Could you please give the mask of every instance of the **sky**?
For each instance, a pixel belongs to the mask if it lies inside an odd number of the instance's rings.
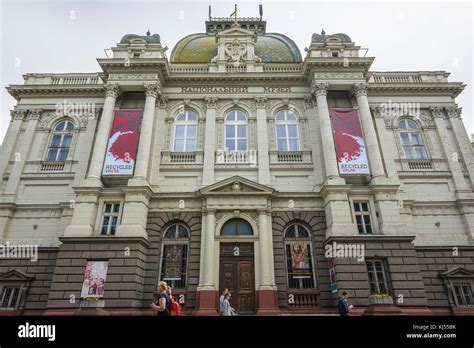
[[[367,55],[375,58],[371,71],[446,71],[451,73],[449,80],[466,83],[466,89],[457,99],[458,105],[463,108],[463,120],[469,134],[474,132],[473,106],[474,102],[473,77],[474,67],[473,22],[473,5],[471,1],[333,1],[321,1],[231,0],[175,1],[157,0],[94,0],[0,0],[0,142],[3,141],[10,119],[10,111],[16,103],[4,88],[11,84],[23,84],[22,75],[28,73],[98,72],[100,68],[95,59],[106,57],[104,50],[116,45],[124,34],[131,33],[144,35],[147,29],[160,35],[163,46],[169,46],[169,54],[180,38],[190,34],[205,31],[205,21],[208,16],[208,5],[212,4],[212,16],[225,17],[231,15],[237,3],[239,17],[258,17],[258,4],[263,4],[263,16],[267,23],[267,32],[283,33],[295,41],[304,58],[304,48],[309,46],[312,34],[323,29],[329,34],[342,32],[348,34],[356,44],[368,49]]]

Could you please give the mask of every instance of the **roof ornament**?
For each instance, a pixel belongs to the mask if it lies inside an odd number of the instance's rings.
[[[322,28],[321,35],[325,35],[326,31],[325,33],[324,28],[323,30]]]
[[[259,6],[259,10],[260,20],[262,20],[263,16],[263,6],[260,2]]]
[[[147,36],[150,36],[151,34],[149,27],[146,33]]]

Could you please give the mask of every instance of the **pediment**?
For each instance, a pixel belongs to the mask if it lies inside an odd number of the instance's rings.
[[[234,37],[241,36],[253,36],[257,34],[253,31],[248,30],[243,28],[239,26],[232,26],[231,28],[221,31],[216,35],[217,37],[228,36]]]
[[[23,272],[19,270],[11,270],[7,272],[0,275],[0,282],[25,282],[34,279],[34,276]]]
[[[440,276],[443,277],[453,278],[460,277],[458,278],[474,277],[474,272],[473,270],[469,270],[463,267],[459,266],[450,269],[444,272],[440,273]]]
[[[240,176],[234,176],[226,179],[203,188],[198,191],[201,195],[229,194],[251,194],[272,195],[275,191],[273,188],[260,184],[248,179],[244,178]]]

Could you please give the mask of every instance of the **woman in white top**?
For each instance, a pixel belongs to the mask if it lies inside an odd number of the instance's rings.
[[[226,316],[231,316],[235,314],[235,312],[233,308],[230,305],[229,298],[230,300],[230,293],[226,293],[228,294],[225,294],[224,299],[222,302],[222,310],[221,315]]]

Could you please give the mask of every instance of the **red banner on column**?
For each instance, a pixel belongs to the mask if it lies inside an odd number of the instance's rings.
[[[330,116],[335,146],[339,172],[341,175],[348,174],[370,174],[369,166],[367,158],[366,148],[362,130],[358,113],[356,109],[330,109]]]
[[[108,142],[102,175],[104,176],[115,175],[133,175],[135,162],[138,146],[140,129],[142,118],[142,110],[117,110],[115,113],[112,127]]]

